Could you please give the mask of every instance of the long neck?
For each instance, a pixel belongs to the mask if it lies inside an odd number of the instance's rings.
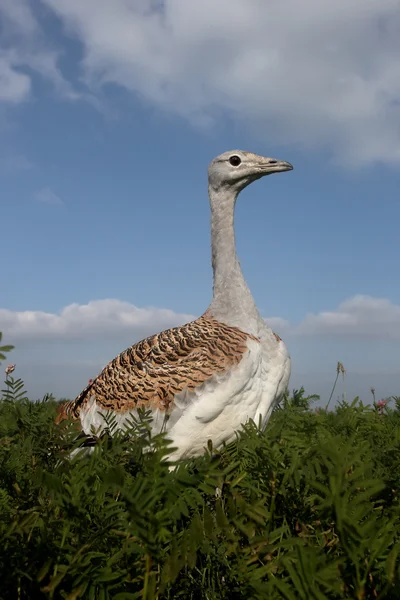
[[[229,325],[236,326],[247,332],[257,335],[262,319],[258,311],[253,298],[244,278],[236,252],[236,248],[234,228],[234,213],[237,191],[230,189],[216,190],[209,186],[209,193],[211,208],[211,232],[212,264],[214,276],[213,297],[209,310],[215,318]]]

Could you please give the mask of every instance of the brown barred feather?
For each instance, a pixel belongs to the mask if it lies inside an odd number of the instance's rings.
[[[93,395],[98,406],[106,410],[121,412],[144,406],[168,411],[172,406],[174,397],[185,389],[192,391],[216,374],[222,374],[239,364],[247,350],[247,339],[259,341],[257,337],[248,334],[237,328],[218,322],[208,311],[198,319],[182,326],[169,329],[140,341],[127,349],[111,361],[102,371],[81,393],[76,399],[68,402],[62,406],[56,419],[56,423],[70,417],[78,419],[81,411]]]

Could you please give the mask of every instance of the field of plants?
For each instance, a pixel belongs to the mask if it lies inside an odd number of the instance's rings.
[[[69,599],[243,600],[276,598],[295,599],[400,599],[400,401],[394,397],[390,403],[366,406],[357,398],[351,403],[342,402],[327,410],[313,408],[314,397],[306,397],[303,390],[294,391],[274,412],[264,433],[251,423],[238,433],[237,440],[216,452],[210,445],[204,455],[170,470],[166,456],[169,442],[162,436],[152,438],[148,413],[132,424],[130,436],[103,437],[91,455],[69,458],[69,453],[77,445],[75,424],[67,422],[54,425],[57,403],[51,396],[31,403],[24,389],[23,382],[8,372],[0,402],[0,600]],[[0,348],[0,359],[4,360],[8,347]]]

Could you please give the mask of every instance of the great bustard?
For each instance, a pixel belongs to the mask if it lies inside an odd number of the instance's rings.
[[[56,422],[69,417],[80,419],[83,433],[92,435],[92,426],[99,432],[107,426],[101,414],[113,411],[119,428],[123,429],[127,421],[137,415],[138,407],[147,407],[152,410],[154,434],[164,429],[177,450],[169,457],[173,460],[201,454],[210,438],[216,447],[233,439],[236,431],[249,419],[266,424],[273,407],[279,401],[287,387],[290,375],[290,357],[284,343],[267,325],[259,313],[243,275],[236,253],[234,227],[234,212],[237,196],[247,185],[263,176],[293,169],[289,163],[242,151],[231,151],[216,157],[208,167],[208,187],[211,210],[211,239],[214,282],[212,302],[204,314],[194,321],[182,326],[169,329],[138,342],[113,359],[75,400],[68,402],[61,409]]]

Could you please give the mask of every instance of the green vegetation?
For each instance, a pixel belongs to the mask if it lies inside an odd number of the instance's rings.
[[[57,403],[50,395],[37,402],[28,401],[21,381],[9,373],[0,405],[0,599],[126,599],[243,600],[276,598],[293,599],[400,599],[400,404],[366,407],[357,399],[350,405],[342,401],[333,411],[311,410],[312,397],[305,397],[303,390],[296,391],[273,414],[266,431],[261,433],[253,423],[243,428],[235,441],[217,453],[210,446],[203,456],[170,471],[166,456],[169,443],[161,436],[151,438],[148,415],[144,413],[131,429],[132,440],[105,436],[90,456],[68,459],[69,451],[75,446],[76,427],[70,422],[54,425]],[[10,347],[0,348],[2,359]]]

